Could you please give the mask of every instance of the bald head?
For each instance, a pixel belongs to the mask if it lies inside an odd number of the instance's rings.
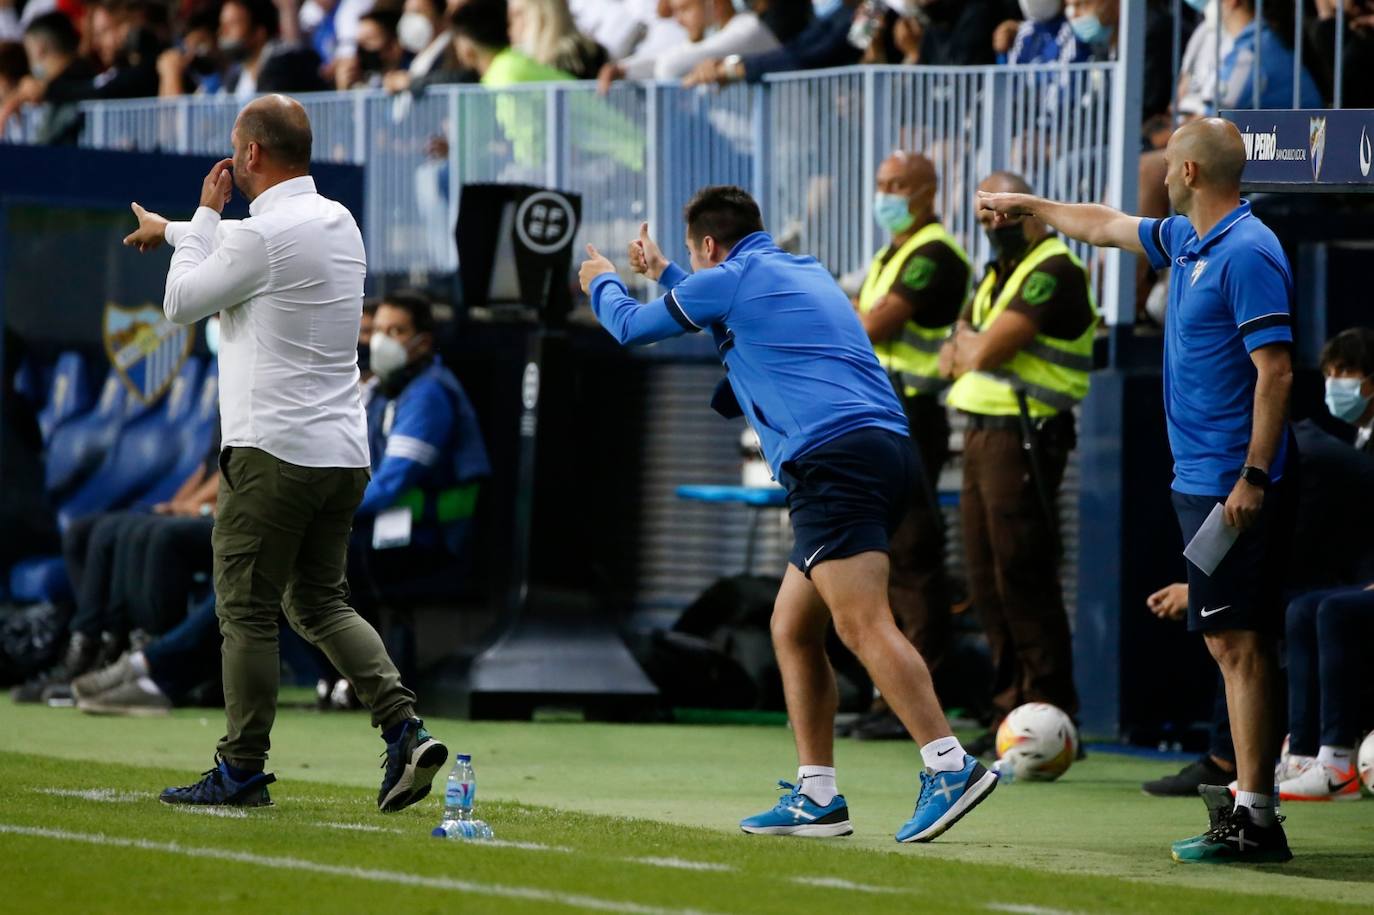
[[[308,169],[311,155],[312,133],[308,116],[301,103],[282,95],[267,95],[252,101],[241,110],[235,126],[237,148],[254,142],[258,145],[263,156],[279,169],[304,174]]]
[[[923,154],[896,149],[883,163],[883,167],[888,168],[894,176],[900,177],[907,187],[914,187],[934,186],[937,182],[936,170],[932,161]]]
[[[1231,194],[1238,192],[1246,160],[1245,149],[1240,132],[1234,124],[1223,119],[1213,117],[1190,122],[1176,130],[1168,144],[1171,159],[1195,163],[1198,171],[1195,184],[1198,188]]]
[[[1008,193],[1029,194],[1033,193],[1031,186],[1021,175],[1008,171],[997,171],[988,175],[979,186],[978,190],[990,193]]]
[[[908,232],[908,227],[921,225],[933,216],[934,200],[938,182],[935,166],[928,157],[917,153],[899,150],[889,155],[879,166],[876,176],[876,188],[879,194],[905,198],[910,219],[905,219],[886,225],[893,232]]]

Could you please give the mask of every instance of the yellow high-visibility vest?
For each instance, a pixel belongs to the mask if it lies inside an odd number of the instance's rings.
[[[887,372],[896,378],[908,397],[936,393],[949,384],[938,373],[939,351],[950,330],[950,325],[939,327],[925,327],[909,320],[895,339],[874,344],[876,354]],[[890,244],[875,256],[859,296],[859,310],[862,315],[870,312],[883,300],[896,282],[913,252],[930,243],[938,241],[948,246],[967,265],[971,262],[956,239],[935,221],[917,231],[884,262],[884,257],[891,249]],[[923,259],[925,263],[913,262],[910,270],[933,269],[934,263]]]
[[[950,390],[948,405],[967,412],[985,415],[1018,415],[1017,391],[1026,392],[1030,414],[1039,419],[1072,409],[1085,397],[1089,389],[1095,331],[1099,318],[1090,283],[1087,292],[1094,319],[1080,337],[1070,341],[1039,334],[1010,360],[992,371],[970,372],[959,378]],[[1054,292],[1053,278],[1035,269],[1047,259],[1065,254],[1080,271],[1084,265],[1059,237],[1051,235],[1037,243],[1013,271],[994,302],[993,291],[998,281],[995,266],[988,269],[973,300],[972,323],[977,331],[986,330],[1026,286],[1026,300],[1034,305],[1037,296],[1046,301]]]

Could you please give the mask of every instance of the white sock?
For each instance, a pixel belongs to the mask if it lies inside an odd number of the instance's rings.
[[[145,677],[149,676],[149,668],[144,654],[140,650],[130,654],[129,659],[129,664],[136,675],[140,677]]]
[[[140,676],[136,682],[140,690],[149,695],[158,696],[162,695],[162,692],[152,679],[147,676]]]
[[[958,739],[952,735],[935,740],[921,747],[921,753],[925,766],[934,772],[962,770],[965,764],[965,753]]]
[[[800,766],[798,770],[798,789],[820,807],[824,807],[829,805],[838,793],[836,785],[836,771],[834,767],[812,766]]]
[[[1352,765],[1353,748],[1328,746],[1324,745],[1319,748],[1318,761],[1329,767],[1343,772],[1349,770]]]
[[[1252,822],[1260,826],[1272,826],[1275,822],[1275,814],[1272,796],[1264,793],[1241,791],[1236,791],[1235,808],[1249,808]]]

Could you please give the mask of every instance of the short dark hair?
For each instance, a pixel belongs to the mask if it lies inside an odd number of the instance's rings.
[[[237,124],[242,140],[258,143],[269,156],[279,164],[292,169],[309,169],[313,139],[310,122],[302,109],[295,105],[275,104],[264,104],[265,98],[246,106],[239,116]]]
[[[388,35],[393,40],[397,37],[400,15],[398,11],[378,9],[374,9],[360,17],[358,21],[372,21]]]
[[[453,11],[450,17],[450,25],[454,33],[465,37],[477,44],[488,48],[501,49],[510,46],[506,0],[469,0]]]
[[[411,289],[405,289],[380,297],[380,305],[399,308],[406,311],[410,316],[416,333],[428,333],[432,335],[435,329],[435,322],[432,305],[429,297],[419,290]]]
[[[1356,327],[1341,332],[1326,342],[1320,356],[1319,366],[1323,373],[1334,372],[1358,371],[1365,377],[1374,376],[1374,329],[1363,327]]]
[[[375,297],[364,298],[362,309],[362,313],[366,316],[374,316],[380,304],[380,300]]]
[[[699,242],[707,236],[714,238],[718,245],[731,248],[747,235],[764,230],[760,209],[752,196],[740,187],[731,185],[718,185],[701,188],[684,207],[684,214],[688,238],[694,242]]]
[[[69,18],[61,12],[52,12],[34,18],[25,29],[25,36],[36,38],[52,46],[57,52],[68,55],[75,54],[78,50],[80,41],[78,32]]]
[[[280,16],[277,6],[270,0],[225,0],[226,3],[234,3],[244,7],[248,14],[251,28],[255,29],[259,27],[264,27],[270,37],[276,37],[280,30]]]

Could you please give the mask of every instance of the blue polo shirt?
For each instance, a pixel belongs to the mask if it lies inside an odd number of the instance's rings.
[[[1264,346],[1292,342],[1291,302],[1293,291],[1291,269],[1277,237],[1251,212],[1249,201],[1243,201],[1201,240],[1185,216],[1140,220],[1139,238],[1154,269],[1172,265],[1165,331],[1164,392],[1168,432],[1175,464],[1173,489],[1187,495],[1224,497],[1230,493],[1245,463],[1251,437],[1257,372],[1248,353]],[[1286,435],[1270,468],[1271,479],[1280,480],[1286,463]]]
[[[590,286],[592,307],[601,323],[622,344],[646,343],[709,329],[728,373],[728,381],[742,411],[759,436],[763,451],[776,477],[783,464],[849,432],[873,426],[908,436],[906,416],[848,298],[815,258],[793,256],[780,249],[766,232],[756,232],[739,241],[722,264],[691,275],[671,264],[659,279],[667,294],[643,305],[631,297],[615,273],[599,275]]]

